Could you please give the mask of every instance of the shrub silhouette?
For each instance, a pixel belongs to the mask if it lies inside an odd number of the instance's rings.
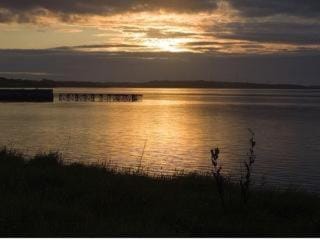
[[[224,178],[221,173],[222,168],[220,163],[219,165],[218,161],[220,152],[219,148],[216,148],[211,150],[211,160],[213,168],[212,171],[214,177],[216,182],[217,186],[218,193],[221,201],[222,206],[225,210],[225,206],[224,189]]]
[[[248,158],[245,162],[244,160],[245,170],[245,174],[241,173],[240,185],[241,189],[241,195],[244,203],[247,204],[249,197],[249,193],[251,182],[252,168],[254,163],[256,159],[256,155],[255,154],[254,149],[256,145],[255,137],[255,133],[250,129],[248,129],[251,135],[250,142],[250,146],[249,151],[247,154]]]

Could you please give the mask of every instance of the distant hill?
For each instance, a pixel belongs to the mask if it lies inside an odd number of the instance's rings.
[[[70,87],[104,87],[108,88],[113,87],[152,88],[240,88],[263,89],[320,89],[320,85],[318,86],[311,86],[288,84],[264,84],[252,83],[230,82],[202,81],[160,81],[138,82],[91,82],[65,81],[57,81],[45,79],[41,80],[10,79],[6,78],[0,77],[0,88],[47,88]]]

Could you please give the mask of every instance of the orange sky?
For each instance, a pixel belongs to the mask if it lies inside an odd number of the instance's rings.
[[[130,81],[177,80],[247,81],[266,83],[295,83],[318,84],[320,57],[320,0],[106,0],[0,0],[0,76],[21,78],[92,81]]]
[[[115,11],[110,14],[107,10],[99,12],[76,12],[62,12],[50,5],[40,4],[47,1],[30,1],[38,4],[25,9],[15,5],[11,8],[9,3],[0,6],[0,19],[4,19],[0,25],[0,49],[38,49],[64,47],[72,47],[72,50],[86,51],[127,52],[189,52],[211,54],[270,54],[286,52],[309,51],[318,51],[320,47],[318,40],[319,34],[309,41],[302,40],[310,37],[313,30],[320,25],[319,17],[308,18],[303,16],[286,14],[266,15],[250,17],[244,15],[228,1],[219,0],[211,1],[217,4],[211,9],[201,9],[202,5],[195,3],[191,0],[175,0],[173,5],[161,5],[141,7],[137,3],[146,1],[139,1],[126,1],[131,4],[129,9]],[[97,1],[104,7],[112,6],[111,1]],[[178,9],[186,3],[186,10]],[[131,6],[136,2],[138,10]],[[201,10],[192,10],[198,6]],[[86,9],[92,6],[85,5]],[[127,6],[123,4],[122,9]],[[189,3],[191,9],[187,8]],[[304,32],[304,23],[306,27]],[[293,23],[297,25],[297,29]]]

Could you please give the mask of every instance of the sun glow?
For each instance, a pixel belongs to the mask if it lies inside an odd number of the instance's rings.
[[[213,54],[271,54],[279,52],[292,53],[304,50],[319,51],[319,44],[301,44],[272,41],[263,42],[245,37],[249,32],[242,33],[234,27],[238,22],[242,26],[247,20],[240,16],[237,11],[225,1],[220,1],[219,8],[214,11],[197,13],[179,11],[175,12],[162,10],[158,11],[136,11],[107,15],[93,15],[71,14],[67,20],[53,11],[44,10],[39,14],[34,13],[35,17],[31,22],[22,23],[0,23],[1,49],[43,49],[69,46],[72,50],[84,52],[173,52],[183,52]],[[0,8],[0,14],[10,14]],[[23,35],[23,40],[18,36]]]
[[[185,39],[147,39],[144,41],[144,45],[149,48],[151,48],[157,51],[177,52],[180,52],[188,50],[184,48],[183,49],[183,44],[187,42],[189,40]]]

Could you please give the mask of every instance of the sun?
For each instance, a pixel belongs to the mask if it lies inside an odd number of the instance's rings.
[[[177,52],[181,52],[187,50],[183,48],[183,43],[187,42],[186,41],[185,39],[171,39],[167,38],[165,39],[148,39],[144,41],[144,45],[149,48],[151,48],[155,51]]]

